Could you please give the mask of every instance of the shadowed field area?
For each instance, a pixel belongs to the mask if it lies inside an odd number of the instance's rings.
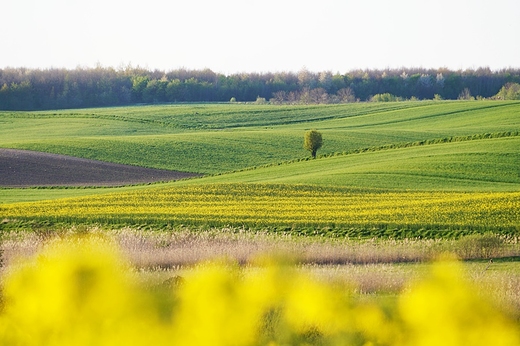
[[[68,156],[44,153],[24,150],[0,149],[0,186],[9,187],[54,186],[113,186],[173,180],[197,176],[197,174],[146,168],[78,158]]]

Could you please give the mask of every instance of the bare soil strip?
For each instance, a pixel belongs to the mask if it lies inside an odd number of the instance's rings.
[[[78,158],[68,156],[23,150],[6,149],[0,148],[0,187],[7,187],[67,186],[115,186],[175,180],[197,176],[199,174],[139,167]]]

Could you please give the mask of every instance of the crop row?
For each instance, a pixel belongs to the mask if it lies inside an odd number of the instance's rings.
[[[186,225],[216,227],[232,226],[239,227],[288,229],[325,229],[371,228],[448,229],[503,230],[520,231],[520,192],[475,193],[455,192],[391,192],[322,188],[312,186],[255,184],[213,184],[207,185],[161,188],[151,188],[132,192],[28,203],[7,204],[0,206],[0,215],[3,219],[46,220],[59,222],[142,223],[164,223],[174,225]]]
[[[218,129],[234,127],[261,126],[270,126],[284,124],[291,124],[311,121],[344,118],[370,114],[374,112],[383,112],[415,108],[419,105],[412,103],[357,103],[333,105],[303,105],[277,106],[245,104],[184,104],[88,109],[83,111],[79,109],[73,113],[69,111],[55,112],[44,112],[4,113],[10,117],[40,118],[44,117],[55,118],[59,117],[64,118],[90,118],[107,119],[173,128],[188,129],[200,128],[209,129]],[[444,102],[451,109],[459,109],[460,105],[455,103]],[[479,109],[484,105],[475,104]]]

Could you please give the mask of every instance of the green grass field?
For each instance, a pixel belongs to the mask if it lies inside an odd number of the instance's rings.
[[[517,191],[520,187],[520,177],[518,173],[520,158],[520,136],[512,137],[427,145],[334,156],[308,161],[297,162],[205,178],[203,182],[249,182],[301,184],[308,184],[400,190],[448,190],[471,191]],[[185,183],[200,183],[194,180]]]
[[[129,107],[36,113],[32,112],[0,113],[0,147],[28,149],[140,166],[201,173],[219,173],[300,158],[309,155],[302,147],[303,134],[306,129],[315,128],[323,133],[325,144],[320,153],[346,152],[357,149],[458,136],[511,131],[519,131],[518,112],[520,106],[519,102],[404,102],[389,104],[365,104],[302,106],[214,105],[182,105]]]

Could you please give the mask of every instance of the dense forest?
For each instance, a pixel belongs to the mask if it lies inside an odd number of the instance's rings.
[[[32,110],[111,106],[145,103],[188,102],[227,102],[231,100],[240,102],[303,103],[337,103],[374,100],[425,99],[453,99],[477,97],[489,98],[495,96],[503,86],[509,83],[520,83],[520,69],[508,69],[493,71],[487,68],[454,71],[446,69],[431,69],[413,68],[378,70],[356,70],[343,74],[327,72],[313,72],[303,69],[297,72],[218,74],[209,69],[201,70],[178,69],[167,72],[130,66],[116,69],[99,66],[95,68],[53,69],[0,68],[0,110]]]

